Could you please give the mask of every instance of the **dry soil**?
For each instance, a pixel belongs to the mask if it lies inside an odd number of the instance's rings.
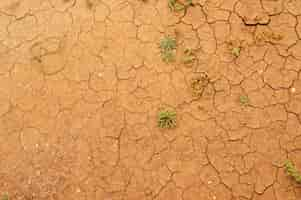
[[[301,188],[284,172],[284,162],[290,158],[301,171],[301,77],[301,0],[205,0],[193,1],[193,6],[178,12],[171,11],[166,0],[0,0],[0,192],[9,194],[10,199],[23,200],[297,200],[301,198]],[[163,62],[160,54],[159,43],[166,35],[177,39],[176,61],[170,63]],[[157,115],[159,110],[166,107],[177,111],[177,128],[164,130],[157,127]],[[191,79],[201,73],[206,73],[210,80],[199,97],[194,96],[191,87]],[[196,59],[188,65],[183,63],[185,49],[190,49]],[[232,54],[233,48],[240,48],[239,55]]]

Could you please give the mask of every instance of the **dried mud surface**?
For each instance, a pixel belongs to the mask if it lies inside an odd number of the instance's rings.
[[[9,193],[10,199],[41,200],[246,200],[296,200],[301,198],[301,188],[284,173],[284,161],[290,158],[301,170],[301,82],[300,78],[301,62],[301,1],[294,0],[198,0],[185,11],[171,12],[165,0],[0,0],[0,193]],[[177,39],[176,61],[172,63],[163,63],[158,46],[160,41],[167,34]],[[157,127],[157,113],[161,107],[171,107],[177,111],[177,128],[163,131]],[[210,79],[200,98],[193,97],[190,86],[190,79],[198,73],[206,73]],[[186,48],[194,52],[196,59],[190,66],[182,64],[181,59]],[[238,57],[231,54],[231,45],[242,48]],[[249,100],[246,106],[238,100],[241,95],[247,96]]]

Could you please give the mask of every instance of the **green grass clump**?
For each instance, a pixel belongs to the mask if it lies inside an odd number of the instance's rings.
[[[246,95],[243,95],[239,96],[239,101],[242,105],[246,105],[245,106],[249,104],[250,101],[248,96]]]
[[[167,110],[161,110],[160,112],[159,110],[158,119],[158,126],[161,128],[174,128],[176,125],[176,113],[175,111]]]
[[[239,47],[233,47],[231,52],[233,56],[234,55],[235,57],[239,57],[241,50],[241,48]]]
[[[176,47],[177,47],[176,41],[175,39],[168,36],[166,36],[161,40],[160,45],[161,55],[164,62],[169,62],[174,61]]]
[[[186,10],[189,6],[193,6],[192,0],[187,0],[183,3],[182,3],[177,0],[168,0],[168,5],[171,11],[176,12],[183,11],[181,10]]]
[[[1,200],[9,200],[9,198],[8,194],[4,194],[3,196],[2,194]]]
[[[289,161],[286,161],[285,165],[285,169],[288,175],[292,177],[296,182],[300,184],[301,182],[301,174],[296,168],[292,162],[288,160]]]

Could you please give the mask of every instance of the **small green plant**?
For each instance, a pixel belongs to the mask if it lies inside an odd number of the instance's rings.
[[[163,38],[160,43],[160,48],[164,50],[172,50],[176,49],[176,41],[175,39],[168,36],[167,36]]]
[[[183,11],[181,10],[186,10],[189,6],[193,6],[193,4],[192,0],[187,0],[183,2],[185,3],[183,3],[178,0],[168,0],[168,5],[171,11],[176,12]]]
[[[202,96],[204,92],[206,87],[207,87],[210,82],[210,80],[207,74],[202,72],[202,73],[195,74],[191,79],[190,85],[192,90],[193,95],[197,97],[201,97]]]
[[[184,55],[183,62],[185,64],[191,64],[194,60],[195,62],[196,57],[192,50],[191,49],[187,49],[184,51]]]
[[[4,196],[3,194],[1,200],[9,200],[9,198],[8,194],[4,194]]]
[[[286,161],[285,165],[285,169],[288,175],[292,177],[296,182],[301,184],[301,174],[296,168],[292,162],[288,160],[289,161]]]
[[[235,57],[239,57],[241,50],[241,48],[239,47],[233,47],[231,52]]]
[[[158,119],[158,126],[161,128],[174,128],[176,125],[176,112],[171,110],[161,110],[160,112],[159,110]]]
[[[161,55],[164,62],[169,62],[174,61],[176,46],[177,46],[176,41],[175,39],[168,36],[167,36],[163,38],[160,43]]]
[[[250,101],[249,102],[249,97],[246,95],[240,95],[239,98],[239,102],[243,105],[248,105]]]

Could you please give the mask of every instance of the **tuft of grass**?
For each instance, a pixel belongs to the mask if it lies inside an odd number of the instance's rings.
[[[190,49],[186,49],[184,52],[183,63],[186,64],[191,64],[194,60],[195,62],[196,57],[192,50]]]
[[[176,41],[175,39],[168,36],[166,36],[161,40],[160,45],[161,55],[164,62],[169,62],[174,61],[175,56],[175,52],[177,45]]]
[[[159,110],[158,119],[158,127],[163,128],[174,128],[176,125],[176,112],[172,110],[161,110],[160,112]]]
[[[168,0],[168,7],[169,7],[171,11],[176,12],[182,11],[187,9],[189,6],[193,6],[193,4],[192,0],[187,0],[183,3],[178,0]]]
[[[9,200],[9,198],[8,194],[4,194],[3,196],[2,194],[1,200]]]
[[[205,89],[208,85],[210,82],[210,80],[207,74],[205,73],[201,73],[191,78],[191,80],[190,85],[192,89],[193,95],[197,97],[201,97],[203,94]]]
[[[245,106],[249,104],[250,101],[248,96],[246,95],[240,95],[239,97],[239,101],[242,105],[246,105]]]
[[[292,161],[287,160],[285,163],[285,169],[288,175],[292,177],[297,183],[301,184],[301,173],[297,170],[295,166],[292,162]]]
[[[239,47],[233,47],[231,52],[233,56],[234,55],[235,57],[239,57],[241,50],[241,48]]]
[[[176,41],[175,39],[168,36],[167,36],[163,38],[160,43],[160,48],[164,50],[172,50],[176,49]]]

